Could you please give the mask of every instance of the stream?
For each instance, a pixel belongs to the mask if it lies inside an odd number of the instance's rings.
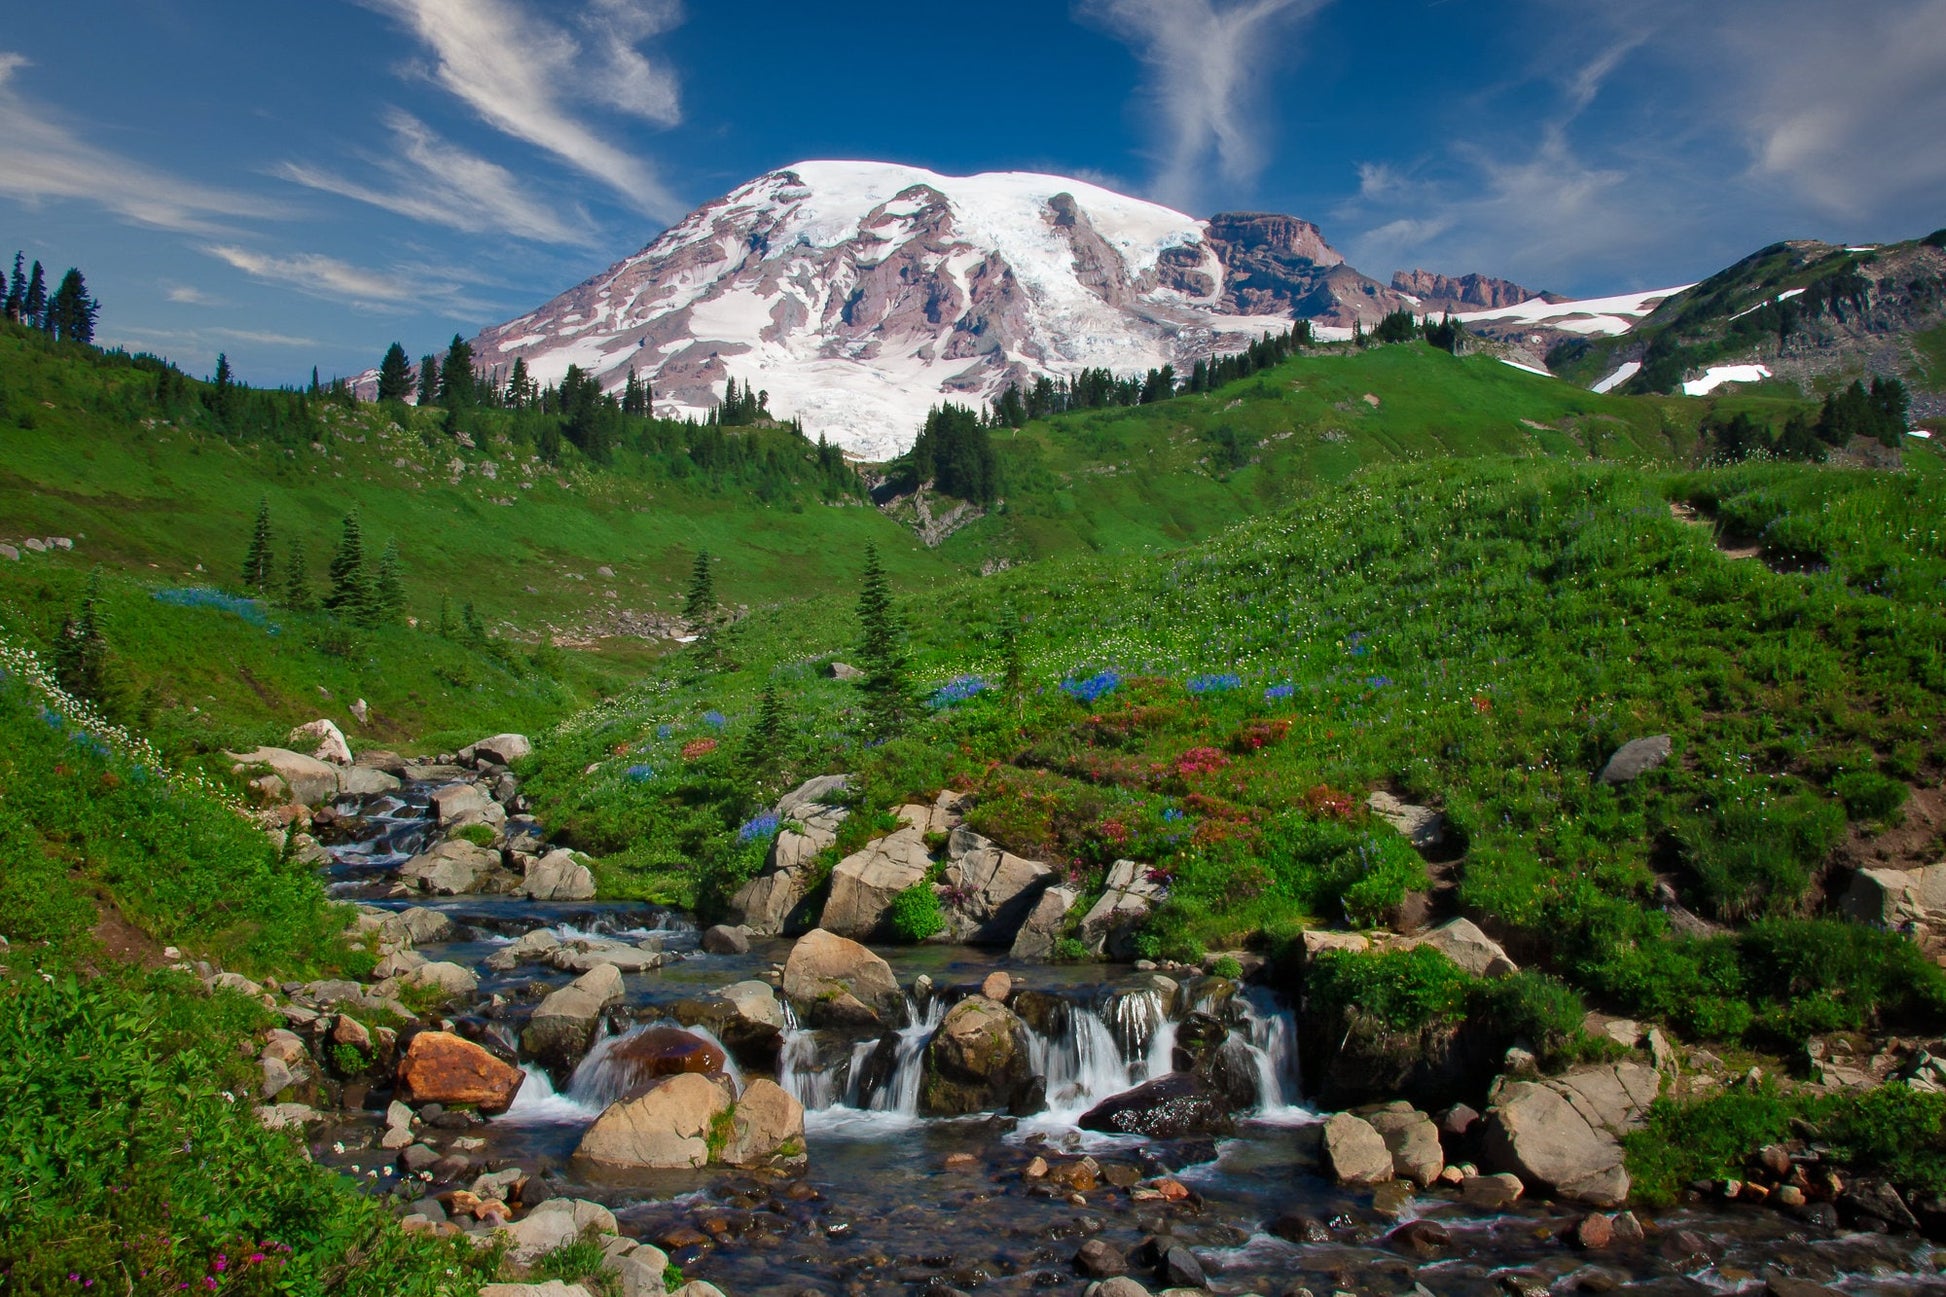
[[[390,909],[424,904],[454,921],[451,940],[416,947],[427,959],[457,962],[480,975],[476,1025],[510,1047],[539,996],[573,979],[542,963],[495,973],[485,959],[532,929],[660,941],[665,967],[624,977],[625,998],[586,1057],[560,1087],[535,1063],[509,1112],[455,1132],[485,1142],[472,1156],[485,1170],[517,1165],[561,1194],[607,1203],[629,1235],[663,1246],[688,1278],[704,1278],[735,1297],[797,1297],[814,1293],[1082,1293],[1089,1282],[1072,1265],[1078,1246],[1095,1236],[1130,1254],[1130,1275],[1154,1291],[1169,1286],[1133,1256],[1144,1239],[1161,1236],[1191,1250],[1218,1294],[1490,1294],[1542,1292],[1762,1293],[1773,1270],[1860,1294],[1946,1293],[1946,1254],[1919,1239],[1830,1231],[1766,1208],[1721,1205],[1639,1213],[1649,1228],[1646,1242],[1583,1253],[1563,1241],[1584,1211],[1527,1200],[1504,1212],[1480,1212],[1449,1190],[1341,1189],[1319,1170],[1319,1116],[1304,1106],[1293,1014],[1260,987],[1229,995],[1221,979],[1184,975],[1181,983],[1117,965],[1010,965],[1003,951],[935,945],[878,949],[908,990],[908,1025],[890,1039],[787,1027],[771,1076],[805,1105],[808,1167],[797,1177],[729,1171],[605,1173],[571,1159],[582,1133],[627,1086],[610,1058],[629,1032],[674,1023],[675,1006],[736,982],[774,979],[793,941],[753,939],[746,955],[706,954],[688,916],[644,904],[540,903],[516,897],[386,899],[391,872],[433,840],[424,784],[340,808],[363,821],[356,839],[328,846],[333,893]],[[920,1055],[947,1007],[1002,968],[1025,990],[1033,1071],[1045,1079],[1047,1107],[1032,1116],[919,1117]],[[1075,1123],[1094,1103],[1169,1071],[1176,1026],[1196,1007],[1219,1009],[1256,1083],[1256,1103],[1227,1138],[1170,1141],[1082,1132]],[[374,1091],[366,1108],[313,1137],[318,1160],[371,1180],[386,1095]],[[1102,1181],[1086,1193],[1021,1173],[1037,1154],[1053,1164],[1091,1156]],[[1444,1227],[1450,1244],[1428,1252],[1394,1231],[1421,1219]],[[1190,1192],[1178,1202],[1139,1196],[1134,1184],[1167,1175]]]

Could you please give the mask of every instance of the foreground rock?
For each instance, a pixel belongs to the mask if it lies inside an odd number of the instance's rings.
[[[532,899],[543,901],[580,901],[593,899],[596,894],[595,880],[590,869],[575,859],[573,851],[561,849],[529,862],[525,868],[521,892]]]
[[[888,922],[889,912],[898,894],[926,882],[933,861],[921,831],[907,827],[871,842],[860,851],[842,860],[832,872],[830,893],[819,924],[824,930],[860,940],[893,937]]]
[[[768,1079],[761,1078],[751,1081],[733,1107],[729,1132],[718,1158],[723,1164],[743,1168],[796,1165],[806,1161],[804,1110],[796,1098]]]
[[[1132,860],[1117,860],[1107,876],[1104,893],[1083,919],[1080,926],[1080,938],[1091,954],[1097,957],[1128,958],[1134,953],[1133,941],[1136,931],[1149,916],[1161,895],[1160,885],[1148,879],[1148,867]]]
[[[434,1102],[451,1106],[471,1106],[488,1115],[503,1112],[511,1105],[525,1077],[519,1069],[496,1058],[480,1046],[448,1032],[422,1032],[414,1036],[398,1069],[398,1084],[401,1096],[406,1102]]]
[[[1659,1092],[1659,1074],[1637,1063],[1583,1069],[1549,1081],[1500,1081],[1482,1127],[1483,1162],[1494,1171],[1515,1174],[1529,1190],[1604,1208],[1625,1203],[1630,1187],[1619,1136],[1641,1126],[1646,1111]]]
[[[1027,1026],[1005,1006],[981,995],[960,1001],[949,1010],[925,1051],[920,1094],[920,1112],[927,1117],[956,1116],[1002,1108],[1021,1116],[1039,1103],[1033,1103],[1035,1080],[1028,1052]]]
[[[450,840],[439,843],[425,853],[411,858],[400,868],[400,882],[424,892],[446,896],[508,891],[514,885],[511,876],[502,877],[500,853],[463,840]]]
[[[1507,955],[1504,949],[1468,919],[1457,918],[1437,927],[1421,936],[1399,943],[1403,947],[1428,945],[1446,955],[1451,961],[1475,976],[1495,978],[1517,972],[1519,968]]]
[[[1336,1113],[1325,1122],[1322,1137],[1322,1149],[1325,1164],[1340,1185],[1367,1186],[1391,1180],[1394,1176],[1393,1158],[1383,1138],[1369,1122],[1351,1113]]]
[[[785,967],[782,989],[806,1025],[817,1027],[894,1026],[904,1020],[904,998],[889,964],[858,943],[820,928],[807,934],[794,945]]]
[[[786,932],[792,915],[806,898],[813,857],[832,844],[849,811],[831,803],[847,789],[848,776],[834,775],[812,779],[779,800],[771,812],[782,826],[772,844],[764,871],[738,891],[729,905],[733,923],[746,927],[752,935],[773,936]]]
[[[1843,912],[1849,919],[1894,931],[1915,931],[1929,937],[1946,937],[1946,863],[1912,870],[1870,868],[1856,871],[1842,901]]]
[[[702,1169],[709,1161],[709,1134],[717,1117],[729,1111],[732,1102],[726,1083],[694,1073],[684,1073],[659,1080],[639,1095],[608,1106],[584,1135],[574,1155],[603,1166],[644,1169]]]
[[[337,796],[339,791],[339,769],[330,763],[286,749],[261,747],[246,753],[229,753],[236,763],[235,773],[249,775],[254,770],[268,770],[268,777],[260,775],[252,785],[260,798],[267,802],[291,802],[304,806],[319,806]]]
[[[1011,946],[1010,957],[1019,962],[1044,962],[1050,960],[1065,923],[1065,917],[1080,897],[1080,892],[1064,886],[1054,886],[1042,892],[1022,922]]]
[[[1079,1123],[1082,1129],[1106,1133],[1140,1134],[1154,1138],[1169,1139],[1230,1134],[1234,1125],[1220,1094],[1200,1079],[1187,1073],[1171,1073],[1105,1100],[1084,1114]]]
[[[540,1061],[558,1078],[565,1078],[590,1047],[602,1011],[620,1000],[624,991],[621,975],[613,965],[603,964],[593,969],[566,986],[549,994],[536,1009],[522,1035],[523,1053]]]

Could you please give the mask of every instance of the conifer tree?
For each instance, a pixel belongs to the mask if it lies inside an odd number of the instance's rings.
[[[422,407],[429,407],[436,404],[439,396],[441,381],[438,358],[432,355],[423,356],[419,368],[418,382],[417,404]]]
[[[436,625],[436,633],[443,638],[452,639],[455,629],[455,625],[453,620],[450,599],[447,594],[442,593]]]
[[[691,579],[686,595],[683,616],[685,624],[693,633],[705,633],[717,620],[718,608],[713,586],[712,560],[708,550],[698,550],[694,560]]]
[[[533,381],[530,376],[524,357],[516,356],[510,374],[506,389],[505,401],[507,405],[515,409],[523,409],[533,401]]]
[[[449,410],[463,409],[475,403],[476,378],[473,371],[474,357],[470,345],[457,333],[449,344],[449,349],[439,371],[438,403]]]
[[[404,613],[406,602],[402,561],[398,549],[396,538],[389,538],[380,556],[372,583],[371,604],[371,622],[375,625],[396,623]]]
[[[261,497],[252,534],[242,565],[242,581],[245,588],[261,592],[268,591],[272,579],[271,516],[267,497]]]
[[[412,393],[413,382],[410,363],[402,346],[395,341],[384,355],[378,372],[377,401],[403,401]]]
[[[315,605],[302,541],[293,541],[286,561],[283,585],[283,603],[290,609],[300,612],[310,611]]]
[[[359,514],[355,511],[345,516],[340,542],[328,568],[329,590],[324,601],[325,608],[339,616],[357,623],[369,619],[372,602],[370,580],[366,570]]]
[[[778,773],[784,762],[785,717],[781,701],[773,684],[767,682],[761,694],[757,718],[745,741],[741,764],[759,782]]]
[[[78,269],[69,268],[46,309],[44,325],[47,332],[62,340],[87,344],[93,341],[99,306],[87,293],[84,277]]]
[[[463,631],[468,642],[477,646],[487,643],[488,635],[486,629],[477,614],[474,604],[469,600],[463,604],[461,618]]]
[[[100,571],[98,567],[91,572],[79,603],[64,619],[54,651],[54,673],[63,689],[74,696],[105,707],[108,702],[108,650],[102,623],[100,603]]]
[[[904,728],[913,707],[905,671],[903,636],[893,605],[889,584],[874,545],[867,545],[856,614],[860,630],[859,656],[862,675],[858,685],[865,696],[865,716],[867,736],[880,741],[894,737]]]
[[[33,327],[42,327],[47,300],[44,270],[37,259],[33,264],[29,280],[23,298],[21,321]]]
[[[5,299],[4,314],[9,321],[17,323],[21,321],[24,308],[27,284],[24,266],[24,254],[17,250]]]

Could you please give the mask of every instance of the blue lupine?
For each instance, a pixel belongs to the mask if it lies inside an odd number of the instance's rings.
[[[632,782],[641,783],[651,781],[654,777],[654,770],[648,765],[639,764],[628,767],[624,772],[624,777]]]
[[[928,700],[928,706],[937,709],[944,709],[966,701],[989,688],[988,683],[978,676],[965,675],[954,678],[935,692]]]
[[[1266,701],[1277,701],[1291,698],[1295,692],[1295,688],[1293,684],[1286,682],[1268,686],[1264,691],[1264,697]]]
[[[1060,687],[1074,699],[1085,704],[1090,704],[1118,687],[1121,682],[1119,674],[1112,670],[1104,670],[1084,680],[1077,681],[1071,677],[1063,680]]]
[[[1187,686],[1191,693],[1203,693],[1226,692],[1240,687],[1242,682],[1236,673],[1223,673],[1221,674],[1206,674],[1192,677]]]
[[[765,813],[752,818],[740,827],[736,833],[739,843],[747,843],[770,836],[777,832],[779,825],[778,817],[773,814]]]
[[[705,724],[720,730],[726,725],[726,717],[720,712],[712,709],[703,714],[702,719]]]

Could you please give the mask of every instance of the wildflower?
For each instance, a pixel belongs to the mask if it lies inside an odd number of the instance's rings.
[[[226,1255],[219,1253],[215,1258],[213,1264],[213,1269],[220,1273],[228,1269],[228,1259]]]
[[[1367,677],[1366,682],[1372,689],[1381,689],[1392,685],[1393,681],[1388,677],[1379,675]]]
[[[1277,701],[1291,698],[1295,692],[1294,684],[1287,682],[1267,686],[1264,692],[1265,701]]]
[[[989,685],[980,676],[962,675],[953,679],[934,693],[928,700],[927,705],[934,709],[944,709],[965,701],[988,689]]]
[[[1085,704],[1091,704],[1101,697],[1115,690],[1121,683],[1121,676],[1113,670],[1104,670],[1084,680],[1078,681],[1071,677],[1064,679],[1060,686],[1069,696]]]
[[[667,723],[657,725],[656,735],[659,740],[666,740],[673,736],[674,730],[673,726]]]
[[[684,745],[680,751],[683,760],[696,760],[717,750],[718,744],[716,740],[711,738],[699,738]]]
[[[719,711],[712,709],[703,714],[702,719],[704,723],[716,729],[722,729],[727,723],[726,717]]]
[[[773,814],[765,813],[752,818],[740,827],[737,832],[738,842],[747,843],[768,837],[776,832],[779,826],[778,817]]]
[[[1174,823],[1181,821],[1184,817],[1183,812],[1174,806],[1165,809],[1162,813],[1163,822]]]
[[[655,771],[648,765],[639,764],[630,766],[623,772],[625,778],[632,782],[641,783],[654,779]]]
[[[1221,674],[1206,674],[1192,677],[1187,686],[1191,693],[1205,693],[1226,692],[1241,687],[1241,678],[1235,672]]]

